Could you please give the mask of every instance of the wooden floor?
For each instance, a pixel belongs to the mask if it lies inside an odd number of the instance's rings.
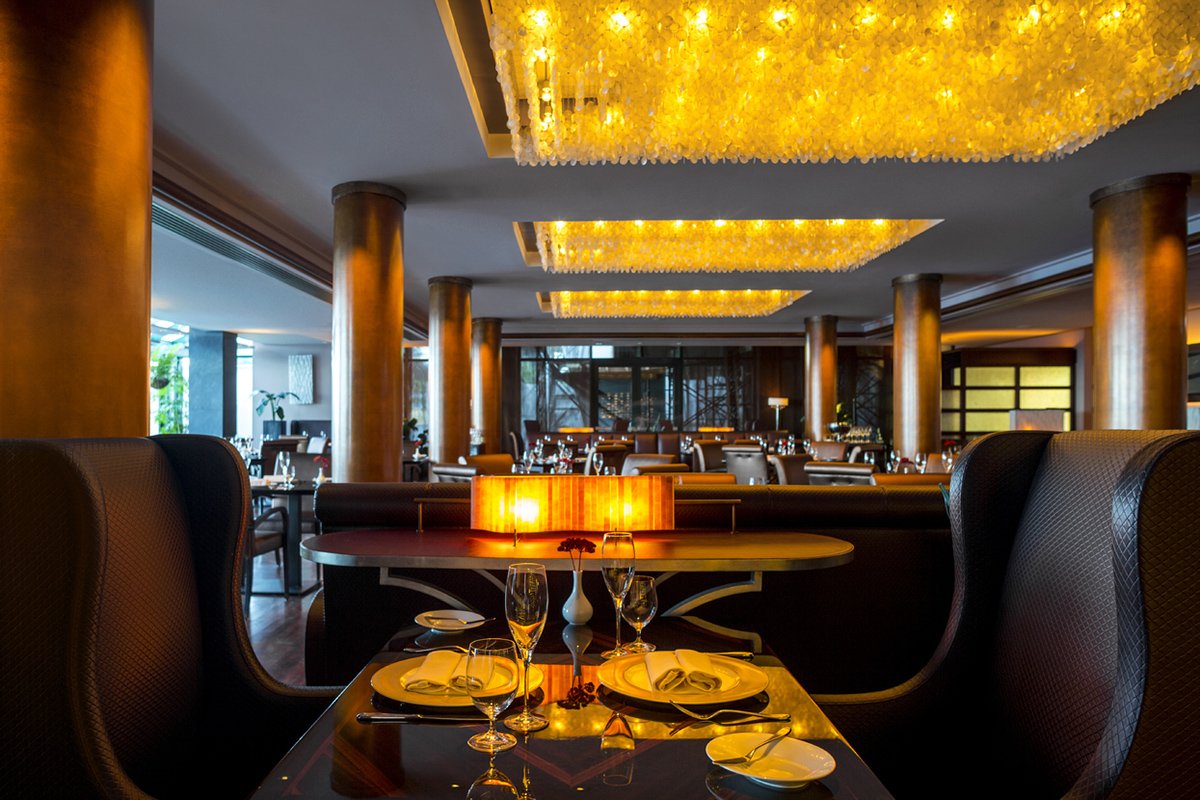
[[[251,599],[247,625],[253,649],[267,672],[283,683],[301,685],[305,683],[304,668],[304,635],[307,612],[316,592],[300,597],[285,597],[254,594]],[[279,584],[282,578],[282,569],[276,566],[272,554],[256,557],[254,583],[256,590],[270,588]],[[306,561],[302,563],[302,584],[306,586],[317,580],[316,565]]]

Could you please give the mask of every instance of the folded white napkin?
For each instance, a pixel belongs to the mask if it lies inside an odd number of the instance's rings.
[[[678,693],[683,692],[695,692],[708,693],[718,691],[721,687],[721,678],[708,655],[693,650],[681,649],[673,651],[657,651],[646,654],[644,659],[651,686],[658,691]]]
[[[264,478],[254,477],[249,477],[249,485],[252,487],[259,487],[264,486],[268,483]]]
[[[466,671],[467,657],[452,650],[430,652],[418,667],[405,674],[402,679],[402,684],[406,690],[417,693],[428,694],[467,694],[468,686]]]

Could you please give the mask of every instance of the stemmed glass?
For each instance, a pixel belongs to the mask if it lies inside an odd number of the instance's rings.
[[[506,581],[505,610],[510,631],[522,660],[523,670],[524,701],[521,713],[506,720],[506,727],[519,732],[527,732],[541,730],[549,724],[546,718],[530,711],[528,674],[533,653],[545,625],[548,609],[548,590],[545,568],[542,564],[526,563],[510,564]]]
[[[489,762],[488,770],[477,778],[468,789],[467,800],[515,800],[517,796],[517,790],[511,779],[495,768],[494,762]]]
[[[635,571],[635,548],[632,534],[628,532],[614,532],[604,534],[601,553],[602,572],[606,586],[614,602],[616,621],[616,632],[614,648],[600,654],[603,658],[609,659],[623,655],[627,652],[622,646],[620,640],[620,629],[622,614],[622,607]]]
[[[942,456],[943,464],[946,472],[951,474],[956,454],[953,448],[948,448],[942,452]]]
[[[502,639],[490,638],[472,641],[468,648],[466,668],[466,682],[469,696],[474,706],[488,717],[488,730],[469,738],[468,745],[473,749],[483,752],[494,753],[510,749],[518,743],[514,736],[495,730],[495,720],[498,714],[510,705],[515,696],[517,685],[516,649],[512,641]],[[511,678],[498,685],[496,671],[507,671]]]
[[[890,449],[888,457],[888,471],[892,473],[897,473],[900,461],[900,457],[899,452],[895,449]]]
[[[643,629],[654,617],[657,611],[658,603],[655,581],[651,575],[633,575],[621,612],[622,617],[635,629],[636,634],[635,641],[625,646],[625,651],[629,653],[648,653],[656,649],[654,644],[643,641],[642,636]]]
[[[277,455],[274,467],[274,474],[286,477],[291,464],[291,453],[287,451],[280,451]]]
[[[928,462],[928,457],[926,453],[922,452],[917,452],[914,456],[914,463],[918,472],[924,474],[926,466]]]

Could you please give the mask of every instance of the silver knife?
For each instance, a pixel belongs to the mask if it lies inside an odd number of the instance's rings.
[[[487,723],[487,718],[482,716],[473,716],[429,715],[414,713],[361,712],[355,716],[358,722],[364,724],[395,723],[426,722],[466,722],[482,724]]]

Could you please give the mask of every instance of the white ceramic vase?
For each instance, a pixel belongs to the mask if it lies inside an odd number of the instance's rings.
[[[584,625],[591,619],[594,611],[593,607],[584,594],[582,586],[583,570],[573,570],[573,588],[562,609],[563,617],[571,625]]]

